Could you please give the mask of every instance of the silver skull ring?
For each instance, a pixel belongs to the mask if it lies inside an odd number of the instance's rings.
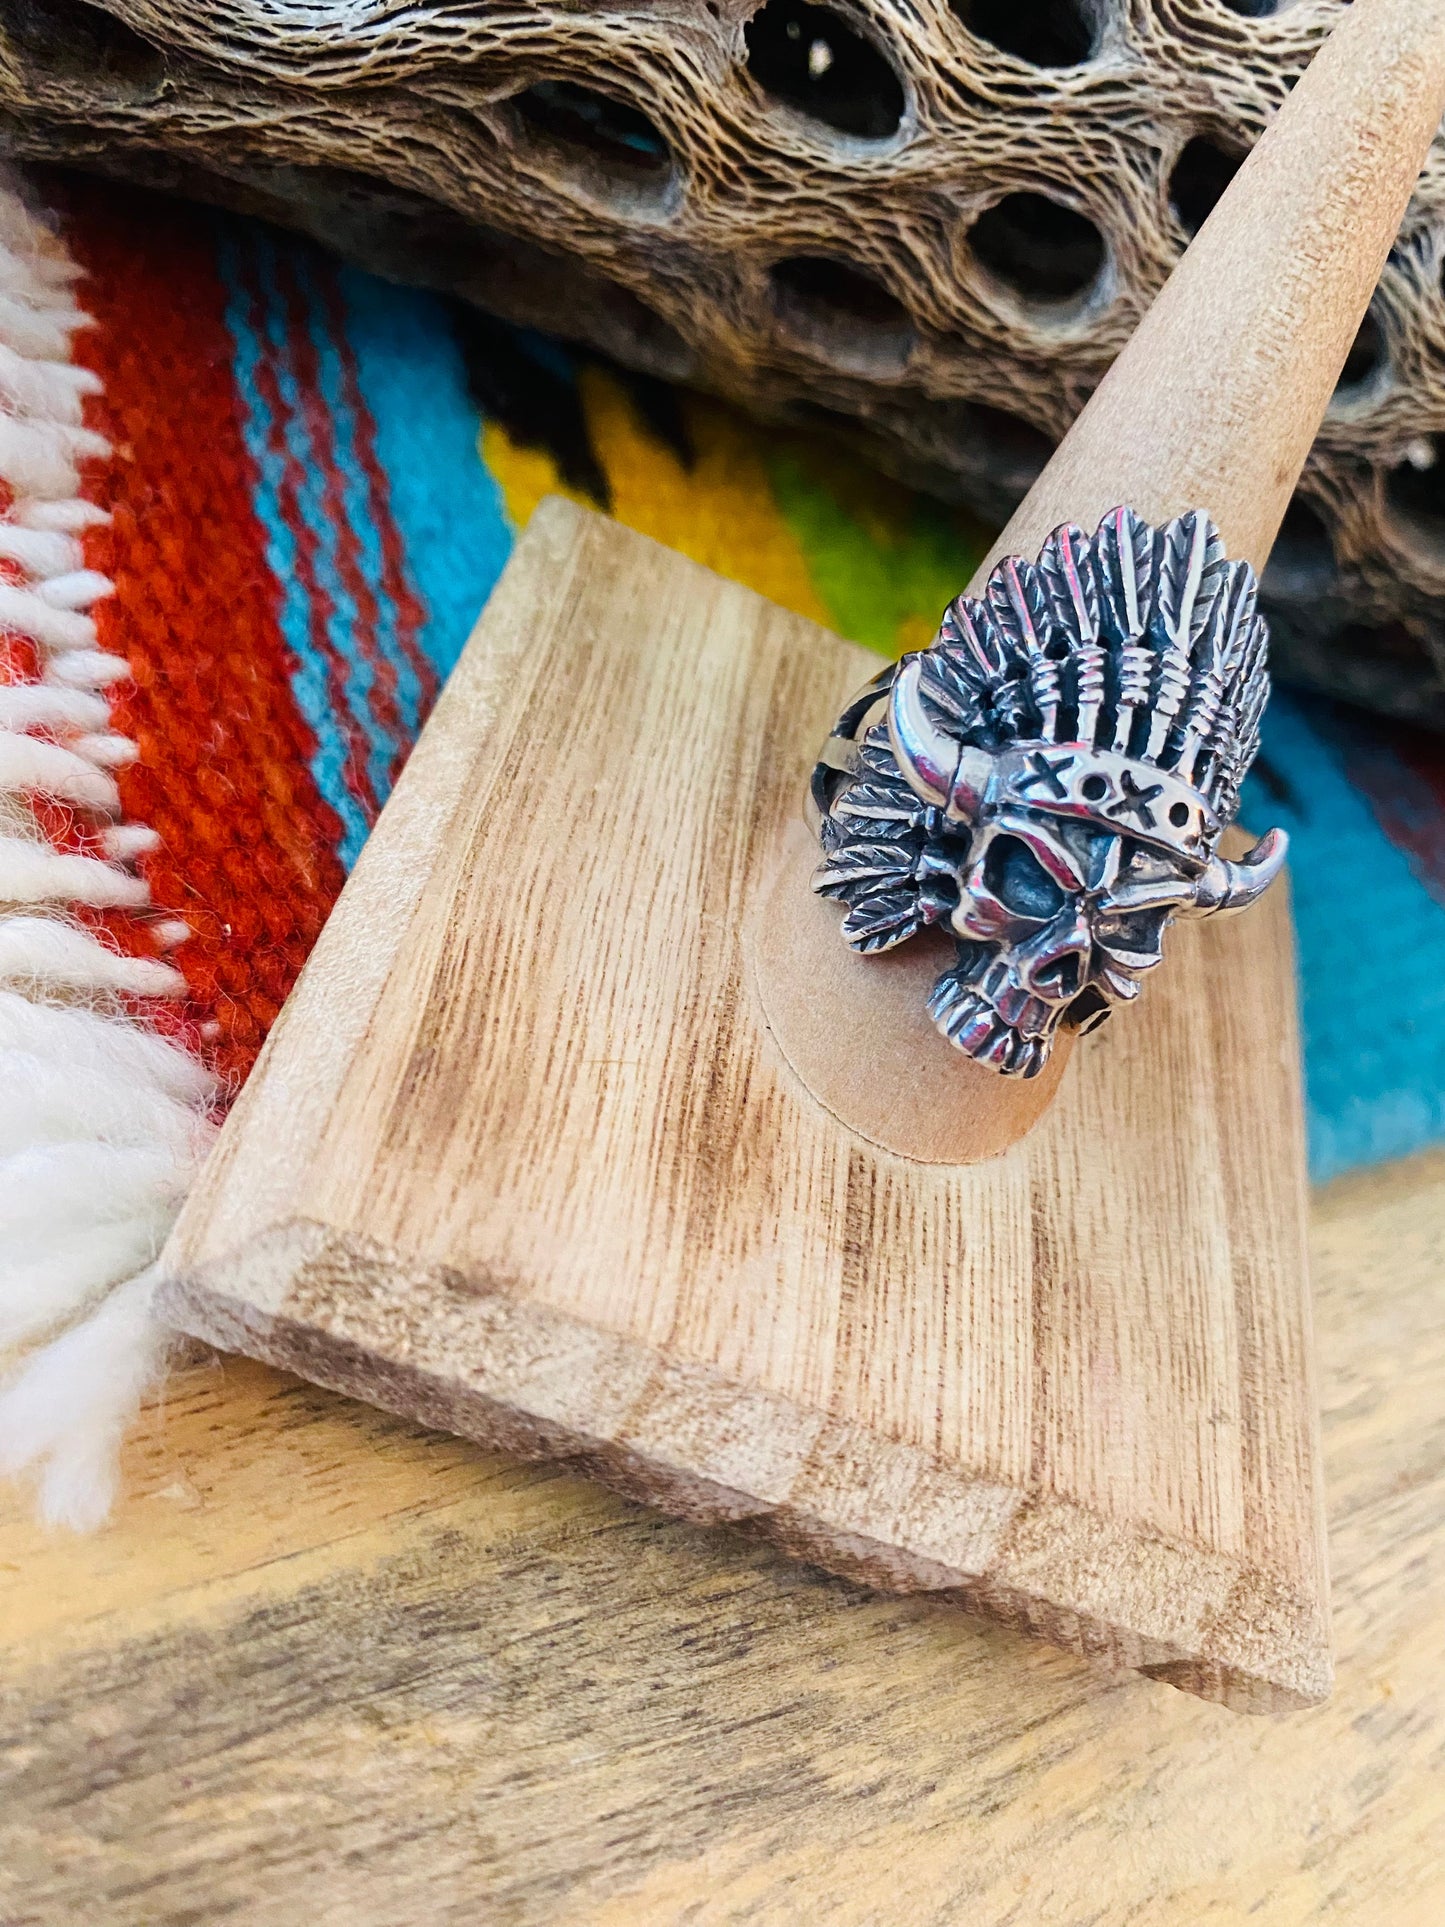
[[[1250,905],[1283,869],[1288,838],[1273,829],[1236,863],[1217,855],[1218,840],[1237,812],[1240,785],[1255,756],[1269,687],[1266,622],[1258,612],[1256,575],[1247,563],[1229,560],[1210,518],[1195,510],[1158,529],[1124,506],[1108,513],[1093,538],[1071,524],[1053,532],[1034,565],[1013,556],[998,563],[980,596],[956,599],[931,646],[889,666],[848,704],[823,750],[812,780],[824,857],[812,887],[848,905],[841,934],[856,951],[882,952],[936,925],[956,938],[956,961],[937,980],[927,1006],[940,1031],[960,1050],[1006,1075],[1031,1077],[1044,1067],[1061,1026],[1090,1030],[1139,992],[1143,975],[1161,960],[1164,929],[1175,919],[1232,912]]]

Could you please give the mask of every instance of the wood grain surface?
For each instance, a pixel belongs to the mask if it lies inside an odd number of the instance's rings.
[[[1312,1221],[1339,1680],[1325,1706],[1259,1722],[1116,1675],[927,1600],[883,1598],[784,1559],[737,1527],[705,1532],[637,1507],[556,1466],[523,1465],[235,1358],[206,1357],[180,1371],[128,1451],[127,1495],[113,1524],[92,1539],[42,1534],[22,1496],[0,1490],[0,1920],[25,1927],[848,1927],[1434,1927],[1445,1907],[1445,1304],[1445,1157],[1338,1183],[1319,1197]]]
[[[634,534],[557,501],[534,518],[176,1230],[161,1303],[182,1328],[431,1423],[527,1453],[565,1458],[694,1521],[754,1519],[784,1548],[881,1587],[941,1592],[1059,1642],[1250,1709],[1319,1698],[1329,1681],[1314,1389],[1304,1255],[1302,1134],[1287,905],[1282,891],[1245,918],[1181,927],[1143,1003],[1078,1052],[1062,1098],[1025,1143],[986,1165],[922,1164],[879,1150],[802,1089],[767,1029],[748,946],[819,742],[870,659],[810,625]],[[878,1074],[864,1015],[902,996],[894,1069],[916,1108],[966,1068],[923,1016],[918,989],[852,961],[860,1023],[835,1004],[841,1055],[863,1080]],[[825,906],[812,925],[828,957],[843,949]],[[817,910],[798,877],[799,916]]]

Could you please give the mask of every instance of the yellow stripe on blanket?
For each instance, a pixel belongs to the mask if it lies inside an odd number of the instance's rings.
[[[611,513],[622,523],[828,627],[835,621],[817,593],[803,549],[778,509],[757,432],[738,415],[703,398],[683,398],[696,457],[690,469],[642,426],[619,384],[600,371],[586,369],[579,378],[592,440],[612,491]],[[509,514],[521,528],[545,494],[561,493],[589,508],[597,506],[564,484],[548,454],[518,446],[498,424],[488,421],[483,428],[482,457],[501,487]]]
[[[696,456],[690,468],[644,427],[619,383],[591,368],[579,376],[590,439],[612,490],[612,513],[623,523],[837,632],[889,655],[926,645],[948,600],[966,582],[991,539],[990,532],[959,511],[949,510],[876,473],[836,445],[792,431],[757,425],[721,403],[689,394],[679,396]],[[594,507],[563,482],[550,456],[518,445],[498,423],[484,424],[481,450],[517,526],[523,526],[544,494],[561,493]]]

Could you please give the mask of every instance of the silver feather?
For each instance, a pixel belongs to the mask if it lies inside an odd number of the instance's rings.
[[[986,601],[1002,640],[1012,651],[1027,684],[1039,717],[1038,735],[1043,740],[1056,740],[1060,694],[1058,666],[1048,655],[1048,604],[1036,570],[1016,557],[1006,557],[992,572],[986,590]]]
[[[1150,701],[1150,726],[1143,754],[1157,763],[1190,689],[1195,646],[1203,631],[1213,623],[1225,558],[1221,538],[1206,514],[1191,510],[1166,526],[1159,541],[1156,596],[1151,627],[1155,639],[1156,665]]]
[[[1115,725],[1111,747],[1126,751],[1136,711],[1148,701],[1151,655],[1143,640],[1153,605],[1157,535],[1148,523],[1127,507],[1120,507],[1105,517],[1095,540],[1104,624],[1115,669]]]
[[[959,651],[969,672],[974,675],[980,690],[989,687],[1006,672],[1006,661],[1002,646],[984,605],[976,599],[960,596],[946,610],[937,640],[938,644],[955,646]]]
[[[1047,604],[1051,631],[1068,643],[1074,670],[1075,734],[1080,742],[1093,743],[1105,692],[1105,652],[1100,637],[1100,608],[1094,546],[1081,528],[1065,524],[1052,533],[1041,551],[1037,572]]]
[[[1252,570],[1246,563],[1229,563],[1225,565],[1211,620],[1199,639],[1195,654],[1195,675],[1182,718],[1185,733],[1175,765],[1188,780],[1199,782],[1201,760],[1215,749],[1217,731],[1228,728],[1224,710],[1232,678],[1236,677],[1256,618],[1257,584]]]

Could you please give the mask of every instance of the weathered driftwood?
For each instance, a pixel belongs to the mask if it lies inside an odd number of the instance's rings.
[[[589,340],[630,364],[731,395],[764,416],[829,424],[911,479],[1003,517],[1020,496],[1165,279],[1171,264],[1346,2],[1331,0],[840,0],[829,9],[776,0],[658,0],[647,6],[390,5],[390,0],[5,0],[0,9],[0,148],[23,157],[73,160],[274,215],[389,273],[448,287],[500,313]],[[1307,468],[1267,581],[1280,672],[1437,725],[1445,719],[1445,467],[1434,460],[1445,436],[1445,154],[1438,142]]]

